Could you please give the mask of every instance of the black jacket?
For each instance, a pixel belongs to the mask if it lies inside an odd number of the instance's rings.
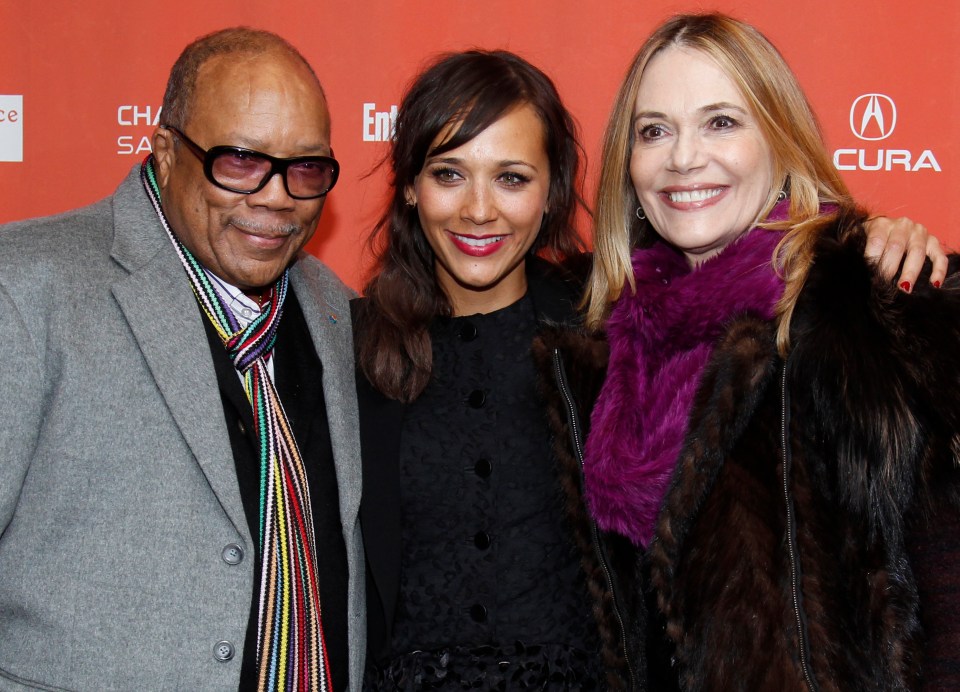
[[[363,497],[360,512],[367,560],[368,652],[375,661],[387,653],[400,584],[401,554],[401,515],[399,489],[398,451],[405,406],[401,402],[385,398],[358,371],[357,382],[363,467]],[[527,262],[528,291],[543,325],[574,325],[577,319],[576,305],[581,293],[582,279],[576,272],[534,259]]]

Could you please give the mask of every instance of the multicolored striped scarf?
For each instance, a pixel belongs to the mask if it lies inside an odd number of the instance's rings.
[[[322,629],[313,517],[304,464],[290,425],[267,369],[288,288],[288,271],[284,272],[270,291],[268,303],[259,316],[244,329],[212,285],[205,270],[171,230],[162,209],[151,155],[141,166],[141,180],[189,278],[197,301],[221,338],[238,372],[242,373],[245,392],[251,404],[260,446],[260,489],[259,536],[261,572],[258,624],[258,690],[330,690],[329,665]]]

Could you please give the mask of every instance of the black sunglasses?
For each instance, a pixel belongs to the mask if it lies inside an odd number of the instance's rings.
[[[326,156],[306,156],[287,158],[279,158],[245,148],[230,146],[214,146],[206,151],[173,126],[163,126],[174,133],[202,163],[206,178],[217,187],[240,194],[252,194],[262,189],[275,174],[280,173],[289,196],[295,199],[313,199],[326,195],[336,184],[339,174],[339,164],[335,158]]]

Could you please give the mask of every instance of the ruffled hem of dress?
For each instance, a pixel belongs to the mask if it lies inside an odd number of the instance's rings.
[[[373,667],[365,678],[364,689],[369,691],[392,692],[410,692],[422,690],[513,690],[582,691],[602,689],[604,676],[598,655],[560,644],[533,645],[529,646],[518,642],[510,647],[449,647],[431,651],[416,651],[398,656],[382,666]]]

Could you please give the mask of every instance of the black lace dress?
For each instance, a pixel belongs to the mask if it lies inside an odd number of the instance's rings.
[[[577,690],[601,689],[598,639],[569,526],[565,519],[544,409],[536,391],[534,367],[529,350],[538,324],[531,299],[525,299],[491,314],[440,320],[432,330],[434,373],[431,383],[404,415],[400,449],[400,482],[403,546],[400,591],[389,660],[373,669],[366,688],[381,690],[513,690],[522,689]]]

